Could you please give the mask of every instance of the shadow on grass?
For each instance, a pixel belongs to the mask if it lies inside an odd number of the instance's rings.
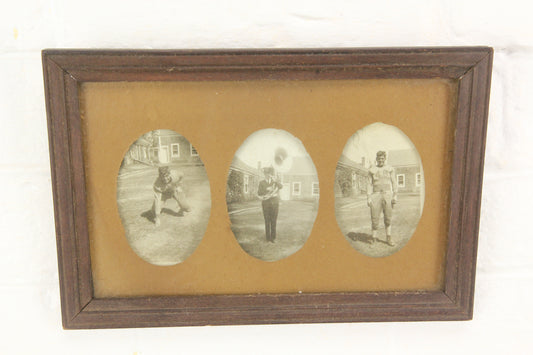
[[[162,214],[166,214],[177,217],[182,217],[183,215],[183,213],[181,209],[179,210],[181,211],[177,212],[173,210],[166,208],[162,208],[161,212]]]
[[[146,211],[142,213],[141,212],[141,217],[145,218],[149,221],[153,223],[155,222],[155,217],[153,212],[151,209]]]
[[[359,233],[352,232],[348,233],[347,237],[353,241],[358,241],[363,242],[369,244],[371,244],[372,240],[372,235],[367,233]]]
[[[146,211],[141,213],[141,217],[145,218],[152,223],[155,223],[155,216],[152,209]],[[166,214],[177,217],[181,217],[184,215],[182,211],[177,212],[173,210],[166,208],[162,208],[161,212],[162,214]]]

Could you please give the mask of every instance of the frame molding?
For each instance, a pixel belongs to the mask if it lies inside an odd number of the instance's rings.
[[[380,321],[466,320],[472,319],[476,261],[485,143],[493,50],[487,47],[446,48],[312,49],[278,50],[191,50],[169,51],[107,50],[44,50],[42,54],[47,111],[63,326],[68,329],[202,325]],[[78,96],[79,84],[88,81],[144,81],[286,79],[314,80],[323,79],[361,79],[365,78],[445,78],[458,80],[456,127],[451,182],[450,213],[444,291],[328,293],[142,297],[130,298],[94,298],[93,293],[86,205],[85,182]]]

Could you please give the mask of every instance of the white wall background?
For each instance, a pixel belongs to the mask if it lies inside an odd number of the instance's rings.
[[[0,353],[116,354],[203,353],[247,354],[302,353],[425,354],[503,352],[518,354],[533,353],[533,257],[533,230],[529,222],[533,202],[533,21],[526,1],[405,0],[399,1],[272,1],[257,3],[250,1],[125,1],[20,0],[1,4],[0,17],[0,220]],[[412,46],[443,46],[488,45],[495,49],[477,273],[474,320],[469,322],[449,322],[292,325],[65,331],[61,328],[54,224],[40,50],[44,48],[73,47],[82,48],[238,48]]]

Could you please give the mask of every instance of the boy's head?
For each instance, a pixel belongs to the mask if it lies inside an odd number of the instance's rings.
[[[376,162],[378,167],[382,167],[384,164],[386,160],[386,152],[384,151],[378,151],[376,155]]]
[[[170,183],[172,180],[170,169],[168,166],[162,166],[158,168],[159,176],[164,183]]]
[[[274,168],[272,167],[267,167],[263,168],[263,173],[267,179],[274,176],[275,172]]]

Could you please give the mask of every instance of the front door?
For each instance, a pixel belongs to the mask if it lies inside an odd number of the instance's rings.
[[[283,183],[283,188],[280,190],[279,195],[281,200],[285,200],[285,201],[290,199],[290,183]]]
[[[169,150],[167,146],[161,146],[158,153],[159,162],[162,164],[167,164],[169,161]]]

